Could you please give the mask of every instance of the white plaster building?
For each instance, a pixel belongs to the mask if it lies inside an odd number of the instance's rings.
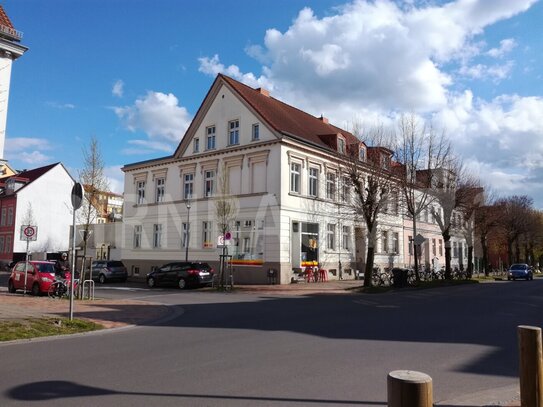
[[[33,253],[41,253],[40,256],[44,256],[48,253],[56,253],[68,250],[70,238],[69,233],[73,218],[72,214],[71,191],[74,184],[73,179],[61,163],[56,163],[50,165],[30,170],[23,171],[15,175],[1,179],[0,190],[0,262],[5,263],[21,259],[26,252],[26,242],[20,239],[21,226],[29,224],[37,227],[37,240],[29,242],[29,250]]]
[[[237,211],[232,223],[229,249],[237,283],[265,283],[269,268],[279,270],[279,283],[290,283],[294,270],[317,262],[328,271],[331,278],[350,278],[354,278],[356,269],[363,270],[366,247],[365,227],[346,214],[352,194],[341,168],[341,155],[355,150],[363,166],[367,156],[367,147],[349,132],[332,125],[323,117],[315,117],[275,99],[265,89],[254,89],[219,73],[173,156],[125,165],[123,261],[133,276],[144,277],[152,268],[173,260],[185,260],[188,234],[188,259],[208,262],[216,267],[219,257],[217,220],[214,203],[221,199],[221,176],[228,174],[228,193],[235,197]],[[381,218],[376,263],[385,266],[404,266],[405,226],[400,208],[395,208]],[[389,154],[383,149],[375,154]],[[190,200],[190,211],[185,203]]]

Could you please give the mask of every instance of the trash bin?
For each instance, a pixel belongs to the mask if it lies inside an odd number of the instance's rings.
[[[404,268],[394,268],[392,269],[393,279],[393,285],[395,288],[399,288],[406,287],[407,285],[408,270]]]

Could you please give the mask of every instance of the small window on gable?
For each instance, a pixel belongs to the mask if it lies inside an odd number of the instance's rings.
[[[259,124],[253,124],[252,127],[252,140],[255,141],[260,139],[259,132]]]
[[[340,153],[345,154],[345,141],[343,138],[339,137],[338,136],[337,142],[337,146],[339,154]]]
[[[194,138],[193,141],[193,153],[198,153],[199,151],[199,138]]]

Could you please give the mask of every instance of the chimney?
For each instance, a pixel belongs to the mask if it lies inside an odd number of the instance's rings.
[[[267,97],[271,96],[270,95],[269,91],[266,89],[261,87],[256,89],[257,91],[258,92],[263,95]]]
[[[328,118],[325,117],[321,114],[320,118],[318,119],[324,122],[322,123],[328,124],[329,122]]]

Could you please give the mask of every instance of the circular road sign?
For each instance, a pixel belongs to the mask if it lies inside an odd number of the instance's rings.
[[[31,226],[27,226],[23,231],[24,235],[28,238],[32,238],[35,234],[36,232],[35,227]]]

